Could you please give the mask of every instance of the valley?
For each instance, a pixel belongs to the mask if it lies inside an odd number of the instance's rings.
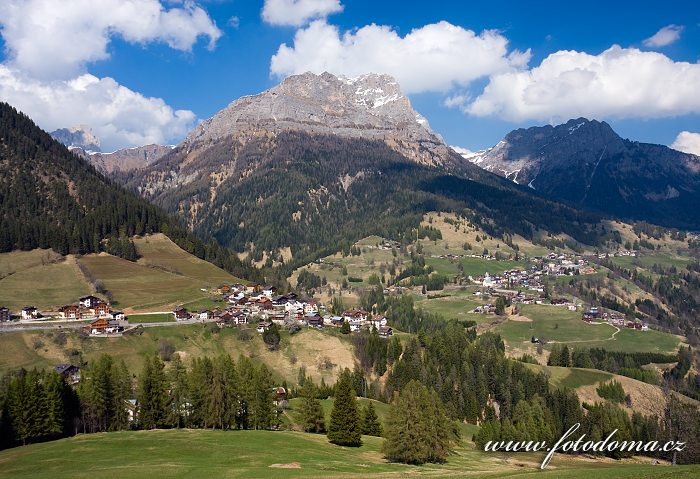
[[[476,157],[461,157],[433,132],[390,76],[370,74],[355,78],[307,73],[290,76],[266,91],[239,99],[196,126],[179,145],[97,155],[86,151],[100,143],[82,130],[59,131],[66,146],[83,148],[72,153],[7,104],[0,107],[0,193],[4,199],[0,225],[0,405],[1,444],[0,475],[65,477],[76,467],[52,459],[76,448],[95,459],[77,475],[103,475],[119,466],[126,477],[150,473],[176,477],[218,474],[233,477],[408,475],[498,477],[538,474],[553,477],[690,477],[698,466],[666,468],[667,462],[697,463],[700,439],[700,365],[696,349],[700,341],[700,246],[694,209],[696,180],[683,169],[698,157],[621,139],[605,123],[585,121],[573,131],[570,124],[510,133],[506,142]],[[481,453],[486,441],[515,438],[551,441],[576,422],[596,440],[613,428],[631,440],[686,440],[690,447],[680,455],[558,455],[550,469],[539,472],[537,454],[499,455]],[[653,184],[639,184],[649,171],[627,175],[640,158],[651,165],[654,151],[670,164]],[[579,161],[587,175],[546,169],[564,157]],[[522,166],[516,175],[491,172],[511,160]],[[424,438],[404,445],[407,423]],[[384,439],[366,434],[368,425],[382,425]],[[535,148],[544,151],[534,165],[526,165]],[[432,447],[416,452],[410,448],[430,439]],[[562,179],[568,174],[580,177],[573,186]]]

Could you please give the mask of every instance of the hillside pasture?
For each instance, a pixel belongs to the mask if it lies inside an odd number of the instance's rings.
[[[64,258],[56,257],[41,250],[34,250],[33,252],[7,253],[0,254],[0,258],[5,272],[13,271],[0,279],[0,306],[5,306],[16,312],[25,306],[31,305],[41,309],[53,309],[76,301],[82,296],[92,292],[91,288],[77,268],[75,256],[70,255]],[[43,262],[42,258],[48,257],[54,262]]]
[[[341,447],[330,444],[325,436],[287,431],[154,430],[150,431],[129,431],[82,435],[62,440],[20,447],[0,452],[0,477],[43,479],[96,479],[118,477],[125,479],[148,477],[171,478],[211,478],[366,477],[386,478],[395,477],[528,477],[595,479],[618,478],[637,479],[644,478],[681,479],[698,477],[700,466],[685,466],[649,465],[649,459],[633,459],[618,461],[557,456],[544,471],[538,469],[542,454],[489,454],[477,451],[469,442],[457,447],[446,463],[418,466],[390,463],[383,458],[381,451],[383,439],[365,436],[360,448]]]

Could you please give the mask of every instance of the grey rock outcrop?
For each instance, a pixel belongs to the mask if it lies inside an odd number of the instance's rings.
[[[70,148],[79,148],[85,151],[91,151],[100,152],[100,140],[93,133],[89,126],[85,125],[80,125],[75,127],[58,129],[50,133],[53,138]]]
[[[449,151],[440,137],[432,132],[425,118],[413,110],[409,100],[401,91],[397,82],[389,75],[369,74],[352,79],[325,73],[319,75],[306,73],[288,77],[280,84],[262,93],[237,99],[213,117],[204,121],[189,134],[181,145],[189,151],[202,149],[219,139],[232,136],[243,143],[249,138],[273,135],[285,130],[297,130],[312,134],[330,134],[344,137],[382,140],[393,149],[415,161],[424,164],[442,164]]]

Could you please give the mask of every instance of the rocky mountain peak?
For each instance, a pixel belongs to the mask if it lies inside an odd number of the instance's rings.
[[[583,206],[607,213],[630,218],[650,218],[659,223],[676,225],[693,224],[697,219],[688,220],[681,212],[688,211],[700,195],[700,162],[698,157],[673,150],[665,146],[642,143],[623,139],[606,122],[577,118],[555,126],[550,125],[518,129],[509,133],[494,147],[472,154],[462,153],[463,157],[486,170],[505,177],[516,183],[528,186],[553,199]]]
[[[404,155],[421,163],[430,164],[440,163],[449,155],[449,151],[440,138],[430,130],[426,120],[413,109],[408,98],[403,94],[397,81],[391,76],[371,73],[354,78],[338,76],[328,73],[316,74],[308,73],[290,76],[276,86],[259,94],[240,98],[193,130],[183,142],[188,150],[206,148],[208,144],[227,137],[233,137],[243,143],[255,137],[274,135],[282,131],[295,130],[313,134],[327,134],[350,138],[359,138],[381,140]]]
[[[100,139],[94,134],[89,126],[85,125],[79,125],[69,128],[64,128],[58,129],[50,133],[52,137],[69,148],[79,148],[86,151],[93,151],[97,152],[101,151]]]

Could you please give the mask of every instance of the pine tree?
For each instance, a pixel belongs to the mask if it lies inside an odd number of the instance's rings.
[[[167,383],[164,371],[164,363],[156,356],[151,357],[147,357],[144,362],[144,367],[141,374],[138,400],[139,404],[139,411],[138,416],[139,426],[144,429],[152,429],[160,427],[166,423],[167,411]]]
[[[355,393],[352,389],[351,382],[351,374],[348,370],[346,374],[341,374],[335,388],[334,403],[332,411],[327,435],[330,442],[337,445],[357,447],[361,445],[361,433],[360,420],[356,400]]]
[[[192,413],[189,417],[191,425],[198,427],[209,427],[207,410],[209,389],[208,385],[212,383],[213,366],[211,360],[207,357],[202,358],[196,358],[193,362],[191,371],[188,377],[188,388],[190,395],[190,401],[192,409]]]
[[[127,403],[133,396],[133,389],[131,376],[123,360],[121,360],[117,363],[113,363],[111,371],[111,378],[113,395],[112,402],[112,410],[110,416],[109,430],[113,431],[129,429],[129,416],[127,408]]]
[[[301,424],[302,428],[305,432],[318,433],[326,433],[325,416],[320,402],[316,397],[316,387],[310,381],[306,381],[300,393],[302,399],[300,408]]]
[[[382,436],[382,428],[371,399],[363,410],[362,417],[362,434],[366,435],[375,436]]]
[[[188,426],[191,406],[189,399],[188,376],[187,371],[179,355],[175,354],[171,360],[169,374],[169,381],[171,385],[169,402],[170,401],[168,424],[176,428]]]
[[[443,462],[449,453],[451,444],[458,438],[458,431],[447,417],[442,404],[435,391],[430,391],[417,381],[412,380],[403,389],[391,407],[387,423],[386,438],[383,449],[387,460],[412,464],[420,464],[428,462]]]

